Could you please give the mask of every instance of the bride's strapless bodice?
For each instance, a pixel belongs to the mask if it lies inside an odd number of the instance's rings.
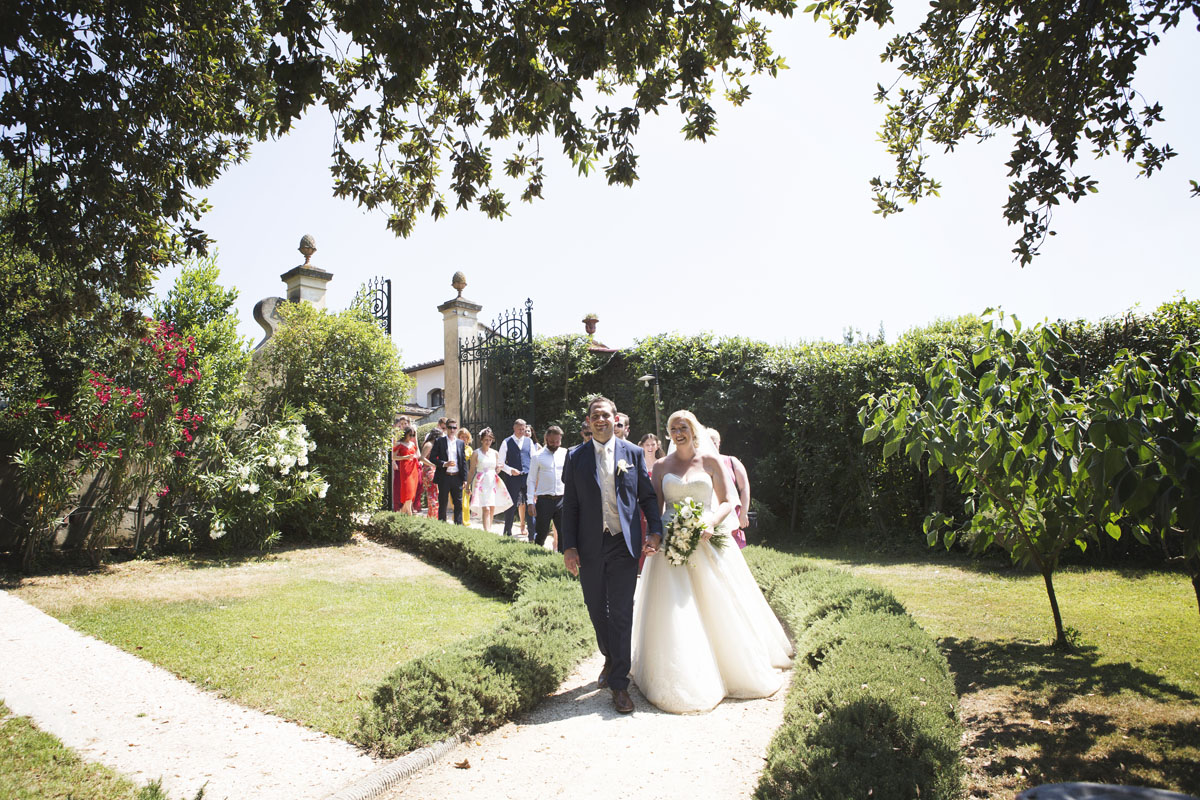
[[[664,512],[664,521],[674,515],[673,504],[677,503],[689,498],[693,499],[701,503],[706,510],[712,510],[713,485],[710,477],[705,472],[689,478],[682,478],[672,473],[667,473],[662,479],[662,487],[666,508]]]

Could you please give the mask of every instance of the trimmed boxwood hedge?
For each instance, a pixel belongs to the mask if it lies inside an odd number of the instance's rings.
[[[947,662],[934,643],[890,593],[853,576],[765,548],[751,546],[742,551],[772,607],[795,636],[796,670],[786,702],[784,721],[770,745],[756,796],[762,800],[801,798],[816,800],[955,798],[961,795],[963,769],[956,697]],[[494,630],[405,664],[392,673],[374,693],[371,709],[364,715],[357,741],[384,756],[394,756],[452,735],[497,727],[551,693],[596,644],[576,580],[568,576],[557,554],[477,530],[388,512],[373,518],[370,532],[515,599],[507,619]]]
[[[947,662],[927,633],[919,627],[890,593],[842,571],[819,568],[796,557],[752,546],[743,551],[755,576],[771,604],[795,636],[796,670],[786,703],[783,723],[768,748],[767,763],[755,795],[759,799],[800,798],[815,800],[885,800],[907,798],[956,798],[961,796],[963,769],[956,693]]]
[[[595,649],[594,634],[576,581],[568,576],[558,554],[474,529],[389,512],[374,516],[368,531],[374,537],[394,543],[441,564],[460,576],[475,580],[515,600],[507,617],[497,628],[399,666],[374,692],[370,709],[362,716],[356,742],[385,757],[395,756],[457,734],[492,729],[533,706],[560,685],[576,665]]]

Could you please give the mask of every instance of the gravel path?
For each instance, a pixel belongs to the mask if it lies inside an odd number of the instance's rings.
[[[490,800],[569,797],[573,800],[611,800],[618,798],[695,800],[700,797],[727,800],[749,797],[757,784],[768,743],[782,720],[786,686],[769,699],[743,701],[727,700],[706,715],[674,715],[656,710],[634,688],[631,692],[637,710],[622,716],[613,709],[610,692],[595,689],[595,681],[603,662],[598,652],[567,679],[557,692],[511,724],[459,746],[442,761],[420,771],[383,798],[387,800],[445,800],[468,797]]]
[[[0,696],[14,713],[30,717],[40,729],[53,734],[86,759],[103,763],[143,783],[160,778],[172,798],[192,798],[203,785],[207,800],[302,800],[323,798],[377,768],[381,764],[345,742],[216,697],[135,656],[80,633],[5,592],[0,592]]]

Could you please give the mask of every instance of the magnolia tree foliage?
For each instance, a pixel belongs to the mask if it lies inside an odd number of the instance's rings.
[[[1023,229],[1013,251],[1023,265],[1031,261],[1050,230],[1052,211],[1064,198],[1074,202],[1098,188],[1095,180],[1074,170],[1083,152],[1118,156],[1135,164],[1140,175],[1152,175],[1176,154],[1170,145],[1153,141],[1150,130],[1163,119],[1163,106],[1138,91],[1133,81],[1140,60],[1171,28],[1200,19],[1198,0],[1143,0],[1112,2],[1101,0],[1031,0],[1017,4],[995,0],[932,2],[924,20],[915,30],[898,34],[887,45],[881,57],[899,68],[902,77],[892,86],[878,88],[877,100],[887,105],[880,136],[896,163],[894,176],[872,179],[878,211],[885,215],[901,211],[902,203],[937,194],[939,183],[926,172],[927,149],[950,151],[963,142],[1009,133],[1014,136],[1009,167],[1009,196],[1003,212],[1007,221]],[[891,0],[819,0],[805,9],[828,22],[835,36],[849,37],[866,21],[882,26],[894,20]],[[1200,194],[1200,185],[1192,181],[1192,195]]]
[[[949,547],[962,532],[977,553],[994,546],[1005,550],[1016,564],[1034,567],[1042,574],[1051,607],[1059,647],[1069,644],[1051,578],[1064,551],[1072,545],[1084,549],[1107,517],[1104,461],[1096,462],[1094,448],[1089,444],[1086,396],[1077,379],[1059,363],[1059,355],[1071,356],[1053,325],[1037,326],[1023,334],[1018,321],[1013,332],[1001,326],[1002,318],[984,323],[984,343],[972,354],[954,349],[939,357],[926,373],[926,395],[906,383],[878,397],[868,395],[859,415],[865,443],[881,440],[884,459],[900,453],[931,473],[945,467],[967,497],[965,530],[954,529],[950,516],[936,511],[924,523],[931,546],[940,539]]]
[[[601,167],[610,183],[628,185],[638,177],[634,138],[643,117],[672,105],[682,113],[686,138],[705,139],[717,130],[712,98],[718,82],[735,105],[749,96],[745,75],[780,69],[758,16],[792,13],[792,0],[570,3],[524,0],[384,4],[354,0],[212,0],[196,3],[107,3],[12,0],[0,7],[0,154],[19,176],[20,200],[6,221],[21,245],[73,275],[81,306],[95,306],[97,286],[128,295],[144,292],[156,265],[177,256],[179,246],[202,250],[207,240],[194,224],[205,204],[192,193],[247,156],[251,143],[284,134],[301,114],[319,105],[332,113],[336,135],[331,164],[336,194],[388,212],[388,228],[407,236],[421,213],[440,218],[453,205],[503,218],[510,206],[500,172],[524,201],[542,196],[544,145],[557,144],[581,173]]]

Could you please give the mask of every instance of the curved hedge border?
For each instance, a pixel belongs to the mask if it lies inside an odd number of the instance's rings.
[[[515,600],[506,619],[496,629],[408,662],[396,669],[373,694],[371,707],[363,716],[356,742],[388,758],[454,735],[493,728],[534,705],[558,687],[576,665],[595,649],[594,634],[576,582],[568,576],[558,554],[473,529],[389,512],[375,515],[367,531],[374,537],[391,541],[451,569],[456,574],[474,579]]]
[[[787,697],[783,723],[769,746],[766,765],[755,795],[758,799],[801,798],[808,800],[888,800],[904,798],[960,798],[963,769],[956,693],[945,657],[892,594],[845,572],[821,568],[796,557],[753,546],[743,551],[769,602],[795,636],[796,671]]]
[[[796,670],[786,702],[784,720],[771,743],[756,795],[760,799],[851,800],[947,799],[960,797],[963,771],[956,695],[945,657],[892,594],[845,572],[822,568],[798,558],[757,546],[742,551],[774,610],[795,635]],[[551,693],[595,647],[590,623],[575,580],[568,576],[557,554],[473,529],[386,512],[375,517],[368,531],[486,585],[515,600],[507,619],[494,630],[407,663],[395,670],[374,693],[371,709],[364,715],[357,742],[390,757],[462,732],[475,732],[498,726]]]

